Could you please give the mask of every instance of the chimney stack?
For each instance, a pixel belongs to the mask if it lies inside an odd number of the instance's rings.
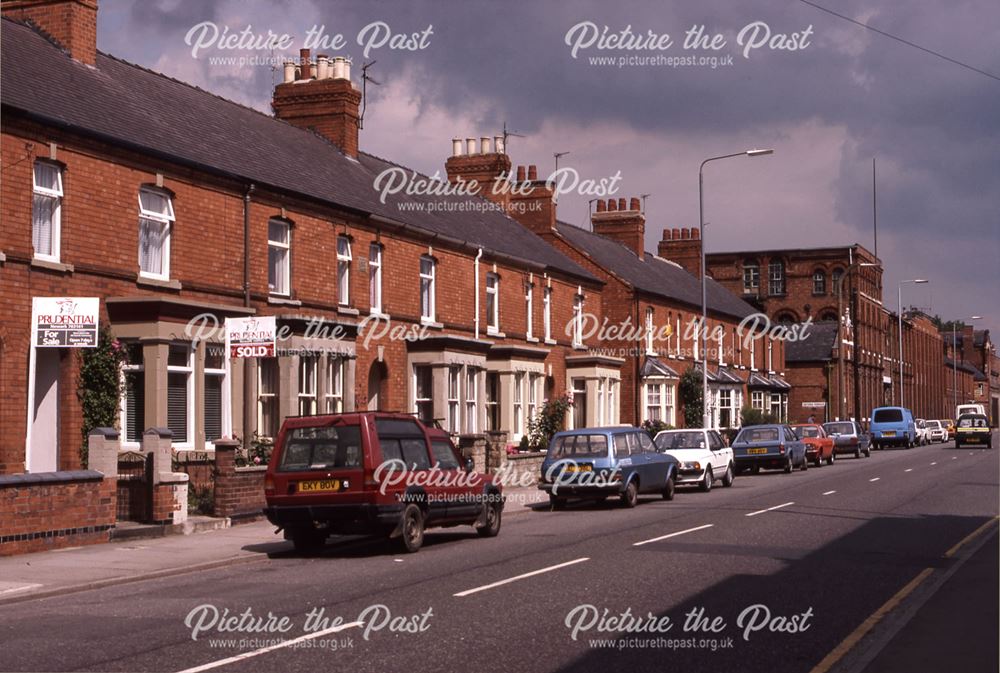
[[[693,275],[700,278],[701,272],[701,250],[702,242],[700,238],[700,230],[696,228],[676,228],[670,229],[664,228],[662,240],[657,243],[657,254],[661,257],[670,260],[680,265]]]
[[[74,59],[90,66],[96,65],[97,20],[98,4],[97,0],[2,0],[2,17],[18,21],[29,20],[50,36],[64,50]]]
[[[591,223],[594,232],[598,234],[612,239],[622,244],[642,259],[645,253],[644,239],[645,227],[645,218],[641,211],[640,199],[636,197],[629,198],[607,199],[606,205],[603,199],[598,199],[596,211],[591,216]]]
[[[335,145],[345,154],[355,159],[358,155],[361,93],[350,80],[349,62],[343,57],[334,57],[332,65],[324,55],[319,56],[319,64],[313,64],[310,60],[310,49],[300,49],[298,77],[293,81],[288,81],[287,64],[285,81],[275,87],[272,106],[276,117],[296,126],[314,131]]]
[[[470,137],[463,139],[456,136],[452,141],[452,152],[445,165],[448,181],[454,184],[460,180],[467,181],[477,181],[481,195],[497,200],[491,194],[494,181],[502,177],[508,178],[511,168],[510,160],[502,150],[502,137],[497,135],[491,149],[491,136],[481,135],[480,138]]]

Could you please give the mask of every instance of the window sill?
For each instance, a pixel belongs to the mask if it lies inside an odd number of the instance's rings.
[[[506,334],[502,332],[495,328],[487,328],[487,336],[499,338],[505,338]]]
[[[30,263],[31,267],[64,273],[74,273],[74,265],[33,257]],[[0,261],[5,261],[5,256],[3,260]]]
[[[179,281],[153,278],[139,274],[136,280],[137,285],[178,291],[182,289],[182,285]]]
[[[526,336],[526,341],[533,343],[539,343],[539,339],[536,337],[530,336]]]
[[[371,318],[375,318],[388,321],[391,319],[390,315],[386,313],[379,311],[370,311],[368,315]]]
[[[547,338],[543,340],[545,345],[553,346],[557,345],[557,341],[549,338]]]
[[[435,329],[443,329],[443,324],[439,322],[425,318],[421,318],[420,324],[423,326],[428,327]]]
[[[575,344],[572,346],[573,350],[580,351],[587,351],[588,349],[586,345],[582,344]]]
[[[337,309],[338,314],[354,316],[358,316],[361,312],[357,309],[344,305],[339,305]]]
[[[6,255],[2,252],[0,252],[0,264],[2,264],[6,262]]]
[[[292,306],[301,306],[302,302],[298,300],[294,300],[289,298],[276,296],[268,296],[267,302],[269,305]]]

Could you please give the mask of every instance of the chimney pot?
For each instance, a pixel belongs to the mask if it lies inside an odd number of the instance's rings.
[[[344,79],[344,69],[345,61],[344,57],[337,56],[333,58],[332,77],[335,79]]]
[[[667,228],[665,228],[664,230],[663,228],[662,240],[671,240],[671,229]]]
[[[463,142],[461,138],[452,138],[452,156],[461,156],[463,148]]]
[[[684,240],[688,240],[690,236],[690,232],[688,228],[681,228],[681,238]]]
[[[640,199],[636,197],[632,197],[630,204],[630,210],[636,211],[640,211]]]
[[[477,139],[472,137],[466,139],[466,154],[471,155],[477,154]]]
[[[328,58],[325,54],[321,54],[317,56],[317,79],[326,79],[328,76]]]
[[[528,165],[528,180],[533,181],[537,180],[537,169],[536,165]]]
[[[303,47],[300,51],[299,61],[300,75],[300,79],[308,79],[310,75],[310,50]]]
[[[672,238],[676,240],[680,240],[681,236],[681,232],[679,228],[673,228],[672,231]]]
[[[295,65],[293,61],[286,61],[283,65],[283,79],[284,83],[289,83],[294,81],[296,77],[296,70]]]
[[[351,78],[351,68],[352,62],[347,58],[344,59],[344,64],[343,79],[350,80]]]
[[[494,136],[494,144],[495,152],[499,154],[505,154],[505,148],[502,134],[496,136]]]
[[[696,240],[700,239],[700,230],[697,228],[692,228],[691,231],[691,239]]]
[[[626,199],[623,197],[618,199],[618,210],[620,211],[624,211],[627,209],[626,206]]]
[[[520,183],[525,181],[526,177],[525,171],[525,167],[522,165],[518,165],[516,172],[516,181]]]
[[[480,138],[480,150],[482,154],[487,154],[491,153],[490,146],[491,142],[491,138],[488,136],[484,136]]]
[[[607,203],[607,210],[610,211],[616,211],[617,209],[617,203],[615,199],[609,199]]]
[[[606,212],[607,207],[605,199],[598,199],[596,203],[596,212]]]

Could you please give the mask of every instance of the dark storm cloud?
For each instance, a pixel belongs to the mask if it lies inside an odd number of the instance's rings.
[[[503,121],[525,134],[537,134],[547,124],[601,127],[616,133],[679,139],[676,152],[704,156],[733,150],[711,139],[718,137],[773,141],[779,150],[770,162],[808,162],[817,156],[782,154],[782,147],[804,124],[843,130],[845,140],[838,149],[836,176],[798,198],[815,200],[817,224],[798,223],[789,236],[777,223],[773,232],[734,233],[732,242],[753,247],[815,245],[825,222],[839,221],[851,239],[871,247],[871,156],[879,157],[879,252],[886,264],[885,302],[894,308],[896,281],[916,273],[933,279],[935,308],[944,314],[988,313],[991,324],[1000,328],[1000,299],[995,291],[970,295],[970,287],[1000,288],[1000,83],[791,0],[732,3],[715,0],[700,3],[431,1],[387,2],[104,2],[101,19],[123,28],[112,35],[101,32],[102,47],[148,66],[177,59],[175,77],[205,78],[198,85],[266,110],[273,73],[264,67],[241,73],[192,65],[182,38],[192,25],[205,20],[294,34],[300,40],[314,23],[345,36],[356,67],[364,60],[353,38],[370,21],[385,21],[394,31],[412,33],[433,26],[430,48],[419,52],[376,51],[374,73],[386,86],[371,89],[369,103],[376,111],[410,102],[421,110],[440,108],[474,118],[486,130],[498,130]],[[991,0],[948,2],[827,2],[837,11],[994,73],[1000,73],[995,34],[1000,8]],[[683,32],[695,24],[725,35],[728,45],[719,54],[734,54],[735,65],[723,69],[591,66],[587,57],[622,54],[588,49],[573,58],[564,40],[568,29],[583,20],[618,31],[669,33],[675,44],[666,54],[682,55]],[[737,30],[754,21],[765,21],[773,32],[796,32],[812,26],[811,46],[795,53],[757,49],[745,60],[735,42]],[[630,159],[637,148],[621,146],[621,154],[605,156],[609,172],[620,167],[626,176],[641,176],[647,167]],[[426,172],[439,169],[448,134],[480,129],[442,129],[444,137],[428,140]],[[681,226],[693,225],[690,197],[684,204],[655,204],[660,217],[651,230],[683,211]],[[409,101],[392,100],[392,82],[409,81]],[[957,254],[972,256],[976,263],[954,263]],[[549,150],[573,149],[576,158],[587,154],[584,146]],[[579,211],[580,203],[569,200],[565,209]]]

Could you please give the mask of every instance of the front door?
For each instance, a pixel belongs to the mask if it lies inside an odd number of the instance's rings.
[[[33,394],[31,401],[31,430],[27,472],[49,472],[58,470],[58,434],[59,420],[58,411],[60,356],[60,348],[35,348],[35,373]]]

